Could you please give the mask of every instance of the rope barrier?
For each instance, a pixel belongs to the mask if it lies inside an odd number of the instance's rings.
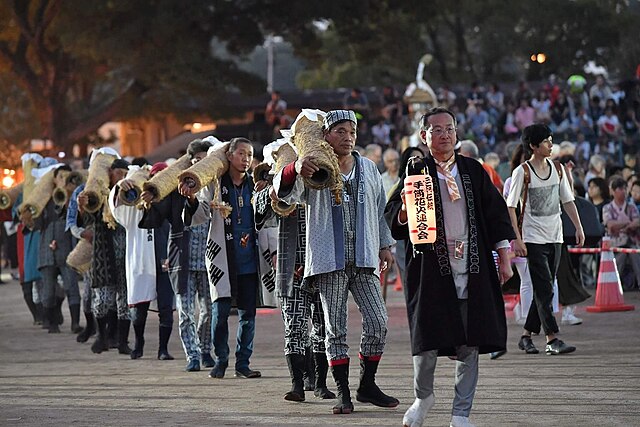
[[[570,253],[583,254],[593,254],[602,252],[604,250],[601,248],[581,248],[569,247],[568,250]],[[635,254],[640,254],[640,249],[632,248],[610,248],[608,251],[620,253]]]

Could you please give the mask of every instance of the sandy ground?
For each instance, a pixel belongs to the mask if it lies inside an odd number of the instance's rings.
[[[54,336],[33,325],[18,284],[5,273],[2,278],[10,282],[0,286],[0,426],[124,426],[204,425],[217,426],[400,426],[404,412],[413,401],[412,370],[406,314],[402,293],[389,289],[388,308],[390,317],[387,348],[379,369],[378,382],[382,389],[402,401],[398,408],[389,410],[355,402],[355,413],[336,417],[330,413],[334,401],[321,401],[308,392],[306,403],[285,402],[282,397],[290,385],[283,353],[282,325],[279,312],[271,311],[259,314],[252,367],[263,371],[262,379],[237,379],[228,370],[226,379],[208,379],[208,369],[194,373],[184,373],[185,359],[177,332],[177,315],[169,348],[176,361],[156,361],[158,316],[150,313],[144,358],[135,361],[112,350],[100,355],[92,355],[88,344],[78,344],[69,330],[69,317],[65,302],[63,333]],[[561,338],[578,347],[578,352],[566,356],[526,355],[516,348],[521,329],[509,318],[508,354],[494,361],[482,354],[480,364],[480,376],[471,419],[479,426],[640,426],[640,293],[630,293],[625,296],[627,303],[635,304],[637,309],[631,312],[594,314],[585,312],[584,307],[593,304],[593,297],[579,308],[578,315],[584,318],[583,325],[562,327]],[[440,358],[436,374],[436,403],[424,425],[447,426],[450,419],[454,362]],[[361,319],[356,307],[352,305],[349,318],[351,354],[356,361]],[[351,365],[352,391],[357,387],[358,367]],[[235,333],[237,318],[231,317],[231,334]],[[536,346],[543,348],[543,337],[535,337]],[[333,381],[329,380],[330,387],[335,390]]]

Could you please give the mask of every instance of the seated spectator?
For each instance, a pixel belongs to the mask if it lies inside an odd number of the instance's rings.
[[[377,144],[368,144],[365,148],[364,156],[375,163],[380,171],[384,170],[384,167],[382,163],[382,147]]]
[[[586,137],[593,138],[595,135],[594,128],[594,124],[593,120],[585,108],[581,106],[578,110],[578,112],[572,120],[572,130],[577,133],[582,133]]]
[[[551,120],[551,102],[546,91],[541,89],[538,93],[537,97],[533,99],[531,104],[535,111],[535,120],[542,123],[549,124]]]
[[[390,196],[390,192],[400,180],[399,176],[401,172],[399,171],[400,161],[400,156],[397,150],[388,147],[383,154],[383,162],[385,170],[382,174],[382,182],[384,191],[388,198]]]
[[[562,133],[567,131],[571,126],[571,109],[569,101],[564,93],[565,92],[560,92],[556,101],[551,110],[551,122],[550,126],[554,133]]]
[[[471,90],[467,93],[467,104],[470,105],[476,105],[474,106],[484,105],[484,95],[481,88],[477,82],[472,82],[471,86]]]
[[[383,147],[388,147],[391,143],[391,137],[390,139],[391,132],[391,128],[386,122],[384,117],[379,117],[377,123],[371,128],[371,132],[373,139],[373,143],[378,144]]]
[[[519,107],[515,111],[515,124],[521,132],[525,127],[532,125],[535,120],[535,111],[530,105],[528,99],[524,98],[520,100]]]
[[[499,86],[495,83],[491,83],[489,91],[485,94],[486,106],[487,110],[493,121],[495,123],[504,110],[505,109],[504,100],[504,94],[500,91]]]
[[[602,211],[604,206],[610,202],[609,193],[609,189],[606,180],[600,177],[596,177],[588,180],[588,188],[587,190],[588,198],[598,211],[599,217],[602,223]]]
[[[635,204],[638,209],[640,210],[640,181],[636,180],[632,183],[630,194],[631,198],[631,202]]]
[[[347,110],[353,110],[356,114],[358,122],[368,120],[370,109],[369,101],[367,97],[361,90],[357,88],[353,88],[350,93],[346,95],[343,101],[343,108]]]
[[[640,243],[638,231],[640,227],[640,214],[637,207],[633,203],[629,203],[627,199],[627,183],[621,176],[612,176],[610,180],[610,191],[612,195],[612,201],[603,207],[603,223],[605,227],[607,236],[611,237],[611,247],[630,248],[638,248]],[[627,262],[630,263],[635,275],[635,284],[630,280],[625,280],[623,275],[622,282],[624,290],[630,290],[635,288],[640,281],[640,254],[635,254],[615,253],[616,261],[619,271],[623,271]]]
[[[622,137],[622,128],[619,121],[618,117],[614,113],[612,107],[607,107],[603,115],[598,119],[597,124],[599,134],[607,137],[607,139],[616,141]]]
[[[624,118],[622,122],[622,126],[625,134],[629,137],[638,137],[638,131],[640,128],[640,122],[636,119],[635,111],[631,108],[627,108]]]
[[[438,94],[438,101],[443,107],[451,109],[452,106],[454,105],[457,98],[456,94],[450,89],[448,85],[444,85],[440,90]]]
[[[589,98],[592,99],[595,97],[598,97],[601,107],[604,107],[605,102],[612,97],[613,93],[611,89],[606,82],[603,76],[597,75],[595,84],[589,89]]]
[[[481,105],[469,104],[466,110],[467,123],[467,130],[471,130],[475,138],[483,136],[484,126],[489,123],[489,114],[485,111]]]

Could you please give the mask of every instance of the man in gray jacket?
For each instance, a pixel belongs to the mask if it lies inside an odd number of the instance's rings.
[[[378,269],[383,270],[391,266],[393,259],[390,248],[395,243],[384,219],[385,196],[380,175],[375,164],[354,151],[357,124],[355,113],[349,110],[335,110],[328,113],[324,121],[323,135],[337,156],[344,185],[342,200],[339,204],[329,189],[317,190],[304,187],[303,178],[310,178],[318,169],[313,157],[305,156],[285,167],[274,177],[274,187],[279,199],[289,204],[307,203],[306,232],[306,254],[303,286],[313,286],[318,289],[324,311],[326,330],[326,352],[338,390],[338,403],[333,409],[333,414],[347,414],[353,411],[348,383],[349,361],[347,339],[347,298],[350,291],[363,316],[363,329],[360,347],[360,382],[356,396],[356,400],[384,407],[397,407],[398,400],[383,393],[375,383],[375,376],[384,347],[387,329],[387,312],[381,293]]]

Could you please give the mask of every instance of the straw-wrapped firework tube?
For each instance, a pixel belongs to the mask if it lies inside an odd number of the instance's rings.
[[[0,191],[0,210],[6,209],[12,207],[15,202],[23,189],[23,182],[13,187],[6,189]]]
[[[33,189],[35,182],[35,177],[32,176],[32,171],[38,167],[38,163],[34,159],[30,159],[23,163],[23,173],[24,177],[23,188],[23,200],[30,194]]]
[[[195,192],[210,184],[209,183],[223,175],[228,169],[228,160],[226,156],[229,148],[229,142],[216,145],[209,149],[207,156],[183,172],[179,178],[180,182],[186,185]]]
[[[40,216],[51,198],[54,187],[54,170],[50,170],[40,179],[31,192],[23,201],[19,209],[20,216],[27,210],[31,213],[31,218],[36,218]]]
[[[146,167],[143,167],[132,173],[127,179],[129,181],[133,184],[133,188],[126,191],[119,190],[118,195],[118,199],[123,205],[134,206],[140,201],[140,197],[144,183],[148,182],[150,175],[150,169]]]
[[[271,154],[275,160],[275,173],[278,173],[287,165],[297,160],[297,155],[291,144],[285,143]],[[282,201],[275,201],[271,200],[272,209],[279,215],[284,216],[288,216],[296,209],[296,205],[290,205]]]
[[[77,244],[67,257],[66,262],[73,270],[80,274],[84,274],[90,269],[93,257],[93,247],[92,243],[85,239],[80,239]]]
[[[149,191],[153,196],[152,202],[158,202],[162,200],[166,197],[178,187],[179,179],[180,174],[191,166],[191,161],[188,154],[185,154],[166,168],[155,175],[150,180],[143,184],[143,191]]]
[[[114,217],[108,202],[108,195],[104,198],[103,202],[104,208],[102,211],[102,219],[109,229],[115,230],[117,227],[117,223]]]
[[[101,208],[104,201],[109,193],[109,183],[110,185],[109,171],[113,162],[116,158],[115,156],[103,153],[98,153],[91,163],[85,187],[83,193],[89,198],[84,210],[89,213],[95,213]]]
[[[65,182],[65,187],[57,187],[53,190],[52,197],[54,203],[58,206],[62,206],[66,205],[70,196],[72,191],[76,188],[82,184],[86,182],[88,171],[86,170],[80,170],[66,173]],[[69,184],[73,186],[73,190],[68,188]]]
[[[292,135],[291,139],[298,151],[299,157],[313,156],[314,160],[314,164],[320,169],[309,178],[303,178],[306,186],[313,189],[319,190],[327,188],[335,188],[339,182],[342,186],[342,181],[337,157],[330,145],[324,139],[322,129],[322,120],[316,121],[309,120],[305,115],[296,120],[294,135]]]

